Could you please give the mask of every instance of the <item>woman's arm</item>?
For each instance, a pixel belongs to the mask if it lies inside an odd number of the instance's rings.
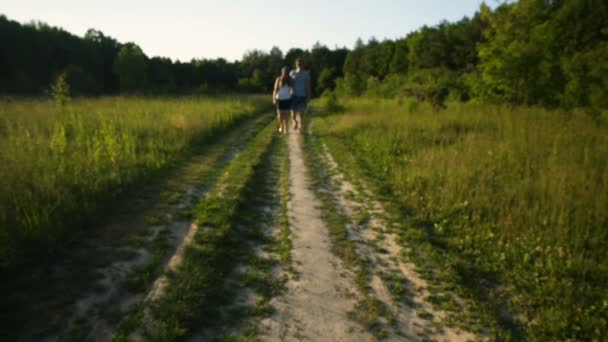
[[[277,89],[279,78],[276,78],[274,83],[272,97],[272,103],[275,104],[276,104],[276,94],[278,89]]]

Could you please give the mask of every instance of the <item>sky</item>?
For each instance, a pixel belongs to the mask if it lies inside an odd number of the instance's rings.
[[[436,25],[443,20],[456,21],[465,16],[472,16],[478,9],[483,0],[310,0],[304,1],[274,0],[78,0],[2,0],[0,12],[10,19],[24,23],[36,20],[58,27],[82,37],[89,28],[95,28],[123,43],[132,42],[138,44],[149,57],[158,56],[169,57],[174,60],[189,61],[193,58],[225,58],[230,61],[240,59],[247,50],[258,49],[268,51],[276,45],[284,52],[294,47],[308,49],[318,42],[331,48],[340,47],[352,48],[359,37],[366,41],[372,36],[379,40],[400,38],[424,25]],[[495,7],[498,0],[486,0],[487,5]]]

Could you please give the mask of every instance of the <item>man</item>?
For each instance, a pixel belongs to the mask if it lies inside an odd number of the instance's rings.
[[[296,69],[291,71],[290,75],[293,80],[292,85],[293,85],[292,108],[292,114],[294,122],[294,130],[299,130],[302,134],[303,119],[303,115],[307,108],[307,104],[311,97],[311,88],[310,73],[302,68],[305,68],[302,61],[299,57],[295,62]]]

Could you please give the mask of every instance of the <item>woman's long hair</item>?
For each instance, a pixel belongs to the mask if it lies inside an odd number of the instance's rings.
[[[291,86],[291,79],[287,72],[287,67],[283,67],[281,70],[281,74],[279,77],[279,86],[281,86],[281,87],[285,85]]]

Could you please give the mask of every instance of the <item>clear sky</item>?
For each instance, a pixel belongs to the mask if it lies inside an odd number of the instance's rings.
[[[284,52],[293,47],[310,48],[317,41],[331,48],[338,46],[352,47],[359,36],[365,41],[374,35],[378,40],[402,37],[424,25],[436,25],[442,20],[454,21],[475,14],[483,0],[309,0],[305,1],[271,0],[45,0],[2,0],[0,12],[9,18],[23,23],[33,20],[39,20],[81,36],[90,28],[94,28],[122,42],[136,42],[148,56],[161,56],[187,61],[193,58],[212,58],[223,57],[231,61],[242,57],[245,51],[253,49],[269,50],[273,46],[279,46]],[[488,5],[494,7],[498,0],[487,0]]]

